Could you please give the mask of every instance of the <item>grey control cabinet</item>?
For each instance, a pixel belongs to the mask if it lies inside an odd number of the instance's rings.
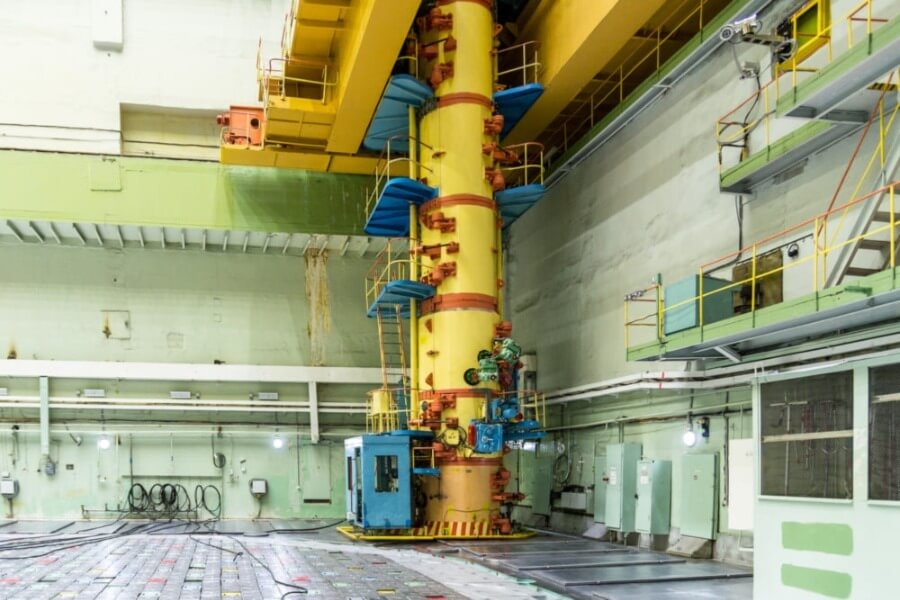
[[[640,460],[637,467],[637,481],[636,528],[638,532],[658,535],[670,533],[670,526],[672,477],[672,461],[660,460]]]
[[[594,463],[594,501],[593,518],[594,522],[605,523],[606,515],[606,510],[608,479],[608,475],[606,467],[606,456],[595,456]]]
[[[637,470],[637,464],[641,457],[642,447],[640,443],[629,442],[621,444],[612,444],[607,446],[607,480],[606,524],[608,528],[624,532],[635,532],[635,521]]]

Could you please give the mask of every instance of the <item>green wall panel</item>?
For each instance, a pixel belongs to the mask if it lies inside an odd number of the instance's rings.
[[[0,179],[5,183],[0,199],[0,217],[39,220],[294,233],[361,234],[364,221],[364,196],[369,177],[271,168],[225,166],[208,162],[15,151],[0,151]]]

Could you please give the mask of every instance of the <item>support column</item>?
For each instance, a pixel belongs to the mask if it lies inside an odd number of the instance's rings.
[[[318,398],[317,381],[308,381],[308,392],[310,415],[310,433],[311,443],[316,444],[320,441],[319,414],[318,413]]]

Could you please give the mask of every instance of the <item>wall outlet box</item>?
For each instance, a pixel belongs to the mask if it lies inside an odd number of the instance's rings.
[[[267,479],[250,479],[250,489],[251,493],[255,496],[263,496],[267,494]]]
[[[2,479],[0,482],[0,496],[10,499],[16,497],[19,490],[18,481],[11,479]]]

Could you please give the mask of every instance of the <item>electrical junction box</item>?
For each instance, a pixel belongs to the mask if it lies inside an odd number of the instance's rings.
[[[638,463],[637,470],[636,528],[637,532],[659,535],[669,534],[670,528],[672,473],[672,461],[658,460],[642,460]]]
[[[636,487],[637,464],[641,457],[642,447],[640,443],[629,442],[621,444],[612,444],[607,446],[606,466],[608,479],[607,483],[606,524],[609,528],[624,532],[635,532]]]
[[[699,309],[700,279],[698,274],[665,286],[664,295],[664,333],[667,335],[700,326]],[[710,293],[731,285],[730,281],[708,277],[704,277],[702,286],[703,298],[703,324],[709,324],[733,316],[734,312],[731,290],[724,290],[718,293]]]
[[[0,479],[0,496],[9,499],[15,498],[18,494],[19,490],[19,485],[17,480],[11,479]]]
[[[596,456],[594,460],[594,509],[593,507],[594,522],[605,522],[608,481],[608,475],[606,467],[607,463],[605,456]]]
[[[411,438],[405,435],[366,435],[345,440],[347,519],[356,526],[368,529],[410,528],[413,524]]]
[[[259,497],[263,496],[267,494],[267,480],[263,479],[250,479],[250,490],[252,495]]]
[[[461,440],[460,433],[459,429],[446,429],[443,434],[442,442],[448,446],[455,447],[460,445]]]
[[[501,452],[503,445],[503,424],[495,424],[475,423],[475,437],[474,450],[479,453],[483,453],[487,454]]]

